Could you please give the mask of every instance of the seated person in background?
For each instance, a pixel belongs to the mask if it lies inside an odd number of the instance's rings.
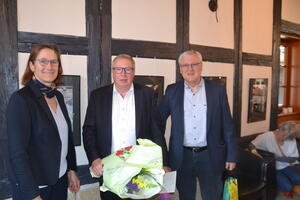
[[[280,191],[284,192],[284,195],[289,198],[293,198],[292,189],[296,194],[300,195],[300,168],[296,168],[292,165],[299,164],[298,160],[299,154],[297,146],[296,137],[300,135],[299,128],[299,122],[293,121],[289,121],[283,123],[279,125],[279,129],[272,131],[267,132],[262,134],[258,136],[250,143],[249,148],[252,153],[260,157],[262,156],[256,151],[256,148],[274,153],[276,161],[276,170],[277,186]]]

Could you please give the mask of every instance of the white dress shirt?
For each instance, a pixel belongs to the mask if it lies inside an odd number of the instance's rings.
[[[112,142],[111,151],[114,152],[119,149],[128,146],[136,144],[136,138],[135,107],[134,88],[132,84],[129,90],[123,98],[120,93],[116,90],[115,85],[113,86],[112,113]]]
[[[184,146],[193,147],[200,147],[207,146],[206,134],[207,108],[206,94],[205,87],[205,83],[203,78],[201,78],[201,81],[198,86],[196,92],[192,92],[191,88],[184,82]]]

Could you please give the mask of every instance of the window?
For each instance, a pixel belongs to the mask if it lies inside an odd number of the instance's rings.
[[[288,69],[287,60],[287,47],[283,45],[280,45],[280,66],[279,83],[279,91],[278,102],[278,106],[281,107],[285,106],[288,102],[287,97],[287,88],[288,90],[287,81],[287,67]]]
[[[285,121],[292,120],[300,120],[300,75],[299,77],[300,71],[300,37],[283,34],[281,34],[281,38],[279,50],[280,54],[280,67],[278,77],[279,81],[278,96],[278,110],[280,114],[278,116],[278,123],[281,123]]]

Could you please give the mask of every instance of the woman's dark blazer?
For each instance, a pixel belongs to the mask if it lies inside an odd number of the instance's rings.
[[[48,105],[39,89],[32,80],[28,85],[12,94],[6,112],[9,156],[11,168],[11,182],[19,186],[24,199],[32,199],[39,195],[38,185],[52,185],[56,183],[59,177],[61,150],[61,142],[57,126]],[[57,99],[62,110],[64,116],[68,125],[68,133],[69,135],[67,161],[67,170],[76,170],[76,162],[75,149],[73,144],[71,124],[64,101],[62,94],[57,91],[55,91]]]

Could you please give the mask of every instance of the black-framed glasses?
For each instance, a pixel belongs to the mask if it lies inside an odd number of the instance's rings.
[[[47,66],[49,63],[53,66],[58,66],[59,65],[59,61],[55,59],[53,60],[49,60],[45,58],[40,58],[42,59],[36,59],[36,61],[38,61],[41,66]]]
[[[128,74],[133,73],[134,69],[133,67],[113,67],[112,69],[118,74],[122,73],[123,71]]]
[[[180,64],[180,67],[184,68],[188,68],[190,65],[193,69],[194,68],[200,65],[202,63],[199,62],[197,63],[184,64]]]

